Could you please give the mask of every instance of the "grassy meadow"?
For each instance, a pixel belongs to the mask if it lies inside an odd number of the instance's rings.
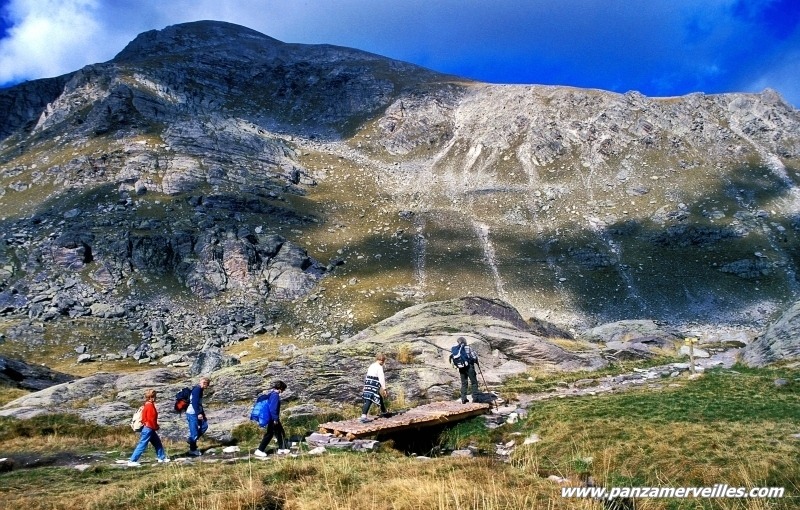
[[[790,509],[800,507],[800,439],[792,436],[800,433],[800,371],[796,368],[753,369],[737,366],[730,370],[713,370],[694,380],[684,377],[663,379],[650,387],[594,397],[556,398],[533,404],[526,420],[491,430],[485,427],[482,417],[461,423],[438,436],[442,451],[471,446],[484,453],[472,458],[406,456],[386,443],[373,453],[334,452],[262,461],[247,457],[247,450],[256,447],[261,434],[249,424],[233,431],[241,450],[237,459],[218,448],[202,458],[208,462],[155,464],[151,447],[143,456],[144,466],[138,469],[120,467],[113,462],[128,457],[137,439],[129,430],[88,424],[68,415],[42,416],[27,420],[0,418],[0,457],[45,459],[37,466],[0,473],[0,508],[40,509],[293,509],[300,510],[323,509],[609,509]],[[547,478],[553,475],[574,486],[591,478],[596,485],[608,487],[643,486],[673,487],[702,486],[784,487],[786,494],[782,499],[641,499],[608,502],[561,497],[560,484]],[[495,443],[516,442],[508,463],[492,456]],[[528,390],[520,379],[507,391],[522,394]],[[82,472],[70,466],[94,458]],[[532,389],[542,389],[542,378],[531,378]],[[166,443],[167,450],[183,451],[184,445]],[[522,445],[534,433],[540,441]],[[46,462],[63,456],[68,462]]]

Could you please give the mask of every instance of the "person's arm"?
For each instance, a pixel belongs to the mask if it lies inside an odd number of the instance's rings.
[[[280,423],[280,416],[279,418],[280,410],[280,398],[279,394],[275,391],[273,391],[270,396],[268,403],[270,412],[271,419],[273,422]]]
[[[380,386],[379,392],[382,397],[387,398],[387,392],[384,371],[382,365],[378,365],[377,374],[379,380]]]

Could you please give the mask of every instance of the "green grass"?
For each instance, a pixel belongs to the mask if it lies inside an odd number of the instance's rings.
[[[30,393],[30,391],[18,388],[14,386],[4,384],[0,384],[0,407],[14,400]]]
[[[618,417],[662,424],[682,422],[708,422],[719,421],[749,423],[764,421],[790,421],[800,416],[800,383],[792,380],[792,373],[788,371],[755,369],[738,366],[733,370],[713,369],[696,381],[684,382],[678,387],[666,388],[658,392],[636,392],[601,399],[602,406],[594,399],[570,401],[568,409],[558,409],[568,414],[564,418],[597,419],[608,419]],[[789,383],[782,387],[775,387],[774,380],[778,378],[786,378]],[[544,403],[539,411],[547,408],[550,403]]]
[[[443,431],[439,437],[439,443],[442,448],[449,450],[461,449],[471,446],[483,451],[493,451],[493,445],[502,439],[502,431],[497,429],[493,430],[487,430],[484,420],[480,416],[466,421],[461,422]]]
[[[542,438],[540,442],[517,449],[512,462],[521,469],[576,479],[590,475],[600,484],[608,487],[631,486],[712,486],[716,483],[726,483],[732,486],[762,487],[771,486],[783,487],[795,499],[738,501],[716,500],[701,503],[647,500],[648,508],[790,508],[800,493],[800,468],[796,461],[800,452],[800,442],[789,435],[797,432],[797,418],[800,414],[800,386],[797,369],[752,369],[738,366],[731,370],[711,370],[697,380],[664,380],[661,390],[641,389],[620,394],[589,398],[555,399],[539,403],[531,410],[531,418],[515,427],[524,434],[535,432]],[[779,387],[773,384],[776,378],[786,379],[789,384]]]

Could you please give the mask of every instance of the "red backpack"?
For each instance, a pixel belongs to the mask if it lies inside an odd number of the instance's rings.
[[[176,394],[176,397],[174,407],[174,411],[178,413],[182,413],[187,409],[190,402],[191,392],[191,388],[185,387]]]

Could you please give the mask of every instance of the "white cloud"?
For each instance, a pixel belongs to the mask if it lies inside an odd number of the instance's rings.
[[[77,69],[88,63],[97,52],[92,51],[91,41],[102,35],[102,27],[95,18],[95,13],[98,7],[96,0],[12,0],[7,7],[10,20],[12,24],[7,37],[0,41],[0,83],[22,79],[59,75],[69,70]]]

